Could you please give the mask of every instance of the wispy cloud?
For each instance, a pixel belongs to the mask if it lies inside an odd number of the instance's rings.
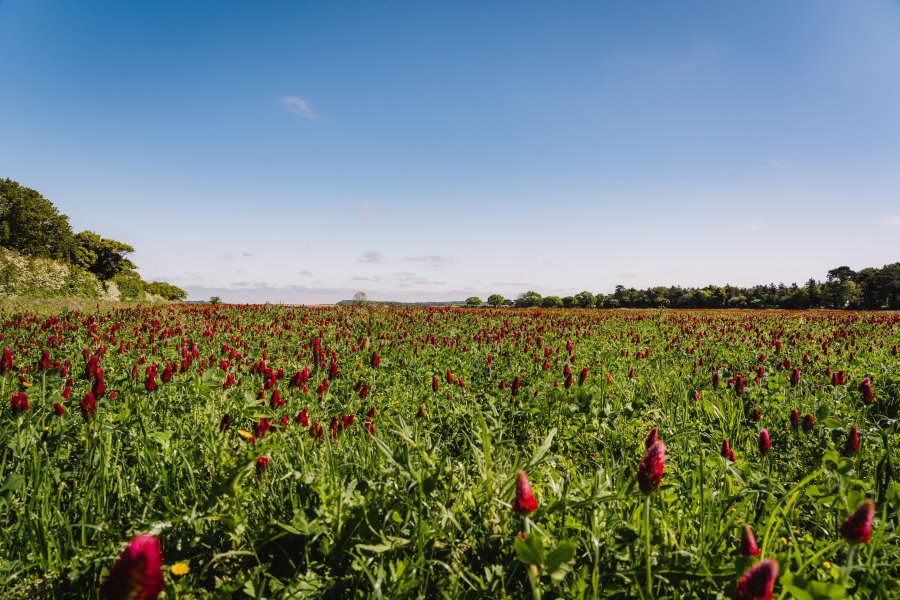
[[[425,263],[433,267],[442,267],[455,261],[452,257],[437,255],[427,255],[425,256],[411,256],[402,258],[397,260],[404,262]]]
[[[373,202],[363,201],[355,206],[356,211],[365,214],[371,214],[376,212],[377,207]]]
[[[761,220],[756,220],[751,223],[750,227],[751,231],[755,231],[754,232],[758,231],[762,229],[766,226],[766,222]]]
[[[308,119],[317,120],[319,115],[313,111],[309,102],[304,98],[296,96],[286,96],[279,99],[280,102],[288,111]]]
[[[382,253],[375,251],[366,251],[356,262],[371,263],[369,264],[379,263],[383,262],[384,258]]]
[[[895,216],[886,217],[881,219],[879,219],[879,223],[886,225],[893,226],[900,226],[900,216],[895,215]]]
[[[787,159],[779,158],[778,157],[769,159],[769,164],[772,168],[779,169],[786,167],[788,163]]]
[[[229,261],[233,261],[237,258],[253,258],[256,256],[248,251],[244,251],[237,254],[238,255],[229,252],[221,256],[221,260]]]

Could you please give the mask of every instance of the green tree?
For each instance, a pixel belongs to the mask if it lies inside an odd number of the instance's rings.
[[[561,298],[557,296],[547,296],[542,298],[541,306],[544,308],[563,308],[563,302]]]
[[[353,299],[353,305],[358,306],[365,306],[367,303],[367,296],[365,292],[361,291],[354,294]]]
[[[835,268],[828,271],[826,277],[827,281],[837,281],[837,283],[842,283],[855,280],[857,273],[847,266],[841,266],[836,268]]]
[[[76,265],[89,271],[102,280],[109,280],[118,275],[134,270],[137,266],[125,257],[135,251],[130,245],[107,238],[103,238],[99,235],[90,231],[83,231],[76,235],[77,250],[75,258]]]
[[[526,308],[540,306],[542,301],[542,295],[534,291],[530,290],[519,295],[515,303],[516,308]]]
[[[467,307],[480,307],[483,302],[481,298],[476,296],[472,296],[467,298],[465,302]]]
[[[154,282],[146,284],[145,288],[148,293],[158,296],[171,301],[184,301],[187,297],[187,293],[182,289],[166,282]]]
[[[583,308],[591,308],[595,306],[596,301],[596,297],[591,292],[583,291],[575,295],[575,301],[578,307]]]
[[[487,304],[492,307],[500,307],[505,304],[506,300],[502,295],[494,293],[490,295],[487,300]]]
[[[25,187],[10,179],[0,180],[0,245],[14,249],[25,255],[69,262],[74,255],[75,245],[71,227],[66,216],[59,213],[55,206],[36,191]]]

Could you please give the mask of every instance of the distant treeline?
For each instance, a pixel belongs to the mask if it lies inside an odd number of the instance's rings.
[[[900,261],[880,268],[866,268],[856,272],[845,265],[828,271],[824,282],[810,279],[803,285],[768,284],[745,288],[728,285],[691,288],[658,286],[641,290],[618,285],[612,294],[592,293],[585,290],[572,296],[544,296],[534,291],[523,292],[514,301],[496,293],[488,297],[486,304],[490,306],[561,308],[749,308],[900,310]],[[480,306],[484,303],[481,298],[473,296],[464,301],[467,306]]]
[[[60,213],[54,205],[35,190],[25,187],[10,179],[0,179],[0,246],[14,251],[27,259],[53,261],[62,264],[67,280],[80,281],[84,279],[77,273],[89,273],[98,279],[102,287],[114,282],[121,300],[142,300],[148,295],[158,296],[168,300],[183,300],[188,296],[184,290],[165,282],[144,282],[136,271],[137,266],[126,257],[135,249],[126,243],[103,237],[91,231],[73,232],[67,216]],[[0,272],[0,284],[6,282],[13,291],[19,289],[14,285],[21,274]],[[13,257],[3,261],[4,269],[9,270],[20,268],[20,262]],[[76,290],[86,286],[58,285],[47,289]],[[44,264],[42,271],[53,271]]]
[[[429,302],[407,302],[393,301],[365,300],[361,301],[357,300],[342,300],[337,303],[338,306],[354,306],[363,304],[367,306],[393,306],[398,307],[402,306],[421,307],[459,306],[466,306],[466,301],[458,300],[459,301]]]

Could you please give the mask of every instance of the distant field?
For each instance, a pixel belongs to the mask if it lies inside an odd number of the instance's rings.
[[[900,315],[891,313],[742,311],[645,311],[172,305],[22,304],[0,304],[0,337],[3,410],[0,427],[0,593],[2,597],[95,597],[109,569],[133,535],[150,532],[162,543],[167,597],[486,598],[731,597],[744,570],[768,557],[778,562],[775,598],[900,598],[900,431]],[[841,523],[867,497],[875,506],[869,542],[850,544]],[[654,427],[666,448],[659,488],[646,480],[645,439]],[[753,530],[759,555],[740,555],[740,537],[745,523]],[[526,474],[538,508],[524,502],[518,469]]]

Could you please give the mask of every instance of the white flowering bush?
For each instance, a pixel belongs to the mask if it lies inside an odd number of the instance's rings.
[[[39,298],[103,298],[117,300],[113,295],[119,291],[115,289],[104,291],[100,282],[95,276],[76,267],[51,260],[24,256],[12,250],[0,247],[0,298],[26,299]]]

